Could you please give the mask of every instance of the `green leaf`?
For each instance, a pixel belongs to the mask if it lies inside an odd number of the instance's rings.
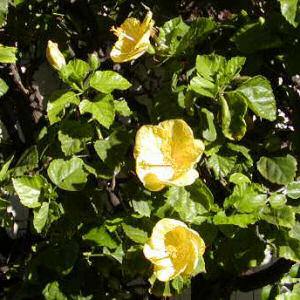
[[[83,120],[67,120],[62,122],[60,129],[58,132],[58,138],[61,143],[62,150],[66,156],[72,155],[77,153],[81,151],[86,148],[86,143],[92,139],[94,133],[92,125],[88,123]]]
[[[7,92],[9,88],[3,79],[0,78],[0,97],[1,97]]]
[[[134,242],[144,244],[148,239],[148,233],[141,229],[128,224],[122,224],[122,227],[127,237],[134,241]]]
[[[34,210],[34,214],[33,225],[37,233],[41,233],[43,229],[46,224],[48,218],[49,208],[49,203],[47,202],[43,202],[41,207],[37,209]]]
[[[150,217],[151,213],[151,208],[152,206],[150,201],[142,200],[132,200],[132,202],[133,210],[142,216]]]
[[[191,223],[196,224],[200,224],[206,219],[205,215],[211,208],[213,204],[213,197],[211,193],[204,183],[199,180],[196,184],[189,187],[188,191],[183,187],[170,187],[168,191],[164,195],[167,199],[166,203],[171,209],[177,213],[182,221]]]
[[[0,44],[0,63],[15,63],[17,60],[16,54],[17,52],[17,48],[15,47],[8,47]],[[0,5],[0,24],[1,22],[1,3]]]
[[[276,103],[272,88],[269,81],[265,77],[261,76],[255,76],[244,83],[238,87],[239,88],[235,91],[239,91],[245,98],[250,109],[256,114],[260,117],[264,118],[273,122],[276,118]]]
[[[158,45],[156,50],[161,54],[164,54],[175,55],[177,49],[179,44],[180,39],[186,34],[189,29],[189,26],[184,23],[181,17],[181,16],[178,17],[170,20],[166,22],[163,26],[159,28],[159,35],[157,39],[156,40],[157,45]]]
[[[37,146],[32,146],[24,151],[22,155],[19,159],[13,171],[13,175],[16,176],[20,176],[29,171],[31,171],[38,167],[38,165],[39,159]]]
[[[245,183],[251,183],[250,179],[248,177],[241,173],[235,173],[231,175],[229,179],[229,182],[231,182],[237,185],[239,185]]]
[[[114,170],[120,167],[124,160],[126,154],[129,147],[130,140],[133,138],[132,133],[128,132],[128,130],[115,130],[107,139],[103,140],[99,140],[95,142],[94,147],[98,155],[103,162],[110,168]]]
[[[267,195],[261,193],[261,187],[257,184],[253,184],[243,183],[235,186],[234,191],[229,197],[225,199],[224,203],[224,207],[227,208],[233,205],[240,212],[245,213],[249,213],[254,212],[265,206],[267,199]]]
[[[47,112],[50,123],[51,124],[53,124],[61,120],[61,119],[64,115],[65,111],[65,108],[69,106],[71,104],[79,105],[79,100],[75,93],[71,91],[61,90],[59,90],[54,92],[51,96],[47,105]]]
[[[298,181],[293,181],[295,182],[291,182],[287,185],[286,190],[287,188],[287,193],[288,197],[292,199],[296,199],[300,198],[300,182]]]
[[[25,206],[31,208],[35,208],[40,206],[42,204],[39,202],[41,195],[42,197],[42,189],[47,183],[46,179],[43,177],[38,175],[32,176],[34,177],[26,176],[12,179],[14,188],[19,198],[20,198],[20,202]]]
[[[216,74],[225,70],[226,62],[226,61],[225,57],[218,55],[212,54],[210,55],[198,55],[196,59],[196,68],[199,75],[210,81],[214,81]]]
[[[257,219],[254,215],[250,214],[237,214],[229,216],[227,216],[226,217],[225,212],[222,211],[215,215],[213,219],[214,224],[219,225],[234,225],[238,226],[242,228],[247,228],[248,225],[253,224],[257,221]]]
[[[300,241],[300,223],[298,222],[296,222],[294,226],[293,226],[289,232],[289,236],[292,238],[296,239]]]
[[[46,300],[68,300],[68,299],[63,293],[60,289],[59,284],[57,281],[53,281],[55,282],[48,283],[43,290],[42,293],[45,299]]]
[[[296,174],[297,166],[297,162],[295,158],[290,155],[285,156],[287,157],[275,157],[273,158],[261,157],[257,164],[257,167],[262,176],[268,180],[274,183],[281,184],[287,184],[291,182],[294,178]]]
[[[292,208],[292,207],[286,205],[282,207],[274,208],[264,207],[260,212],[260,218],[264,220],[271,224],[277,225],[289,228],[293,227],[295,223],[295,214]]]
[[[10,156],[5,163],[1,166],[0,175],[0,182],[4,181],[9,176],[8,171],[9,168],[14,158],[14,154]]]
[[[88,74],[90,70],[89,64],[82,60],[78,59],[75,59],[71,61],[63,68],[69,67],[72,71],[70,75],[71,79],[75,81],[80,83],[81,82],[85,79]]]
[[[53,160],[50,164],[47,171],[50,179],[55,184],[60,188],[64,190],[71,191],[77,191],[82,189],[86,183],[88,174],[84,168],[84,162],[80,158],[74,157],[68,160],[58,159]]]
[[[244,57],[232,57],[227,63],[227,64],[225,68],[225,73],[230,79],[231,80],[238,76],[240,73],[246,61],[246,58]]]
[[[226,92],[225,97],[220,97],[220,99],[222,110],[222,130],[225,137],[232,140],[238,140],[242,139],[246,132],[246,123],[244,118],[246,114],[247,110],[247,105],[245,100],[242,94],[238,92]]]
[[[187,51],[201,41],[205,40],[209,34],[215,30],[216,26],[216,24],[212,19],[208,18],[197,18],[191,25],[188,31],[184,35],[180,41],[180,42],[176,50],[176,54],[187,53]]]
[[[211,142],[216,140],[217,136],[216,130],[214,122],[214,114],[205,108],[202,108],[200,112],[202,133],[203,138]]]
[[[199,76],[194,76],[190,82],[189,88],[199,94],[210,98],[215,98],[218,90],[217,89],[216,85],[214,83],[207,79]]]
[[[117,89],[121,90],[125,90],[131,87],[131,83],[127,81],[124,77],[117,73],[112,71],[97,71],[91,76],[90,81],[90,86],[99,91],[106,94],[110,93],[114,90]]]
[[[125,117],[128,117],[132,115],[132,112],[129,107],[126,100],[114,100],[114,105],[116,112]]]
[[[248,23],[237,30],[233,37],[231,39],[236,45],[236,46],[242,53],[249,54],[257,52],[263,50],[277,48],[283,45],[283,38],[281,31],[278,27],[284,25],[281,18],[280,14],[270,14],[266,19],[265,23],[261,24],[260,20],[250,23]]]
[[[237,159],[238,158],[234,155],[227,154],[225,155],[221,155],[221,153],[216,153],[218,154],[212,154],[207,163],[208,168],[212,168],[216,177],[216,179],[227,176],[233,169],[236,163]]]
[[[101,227],[96,227],[91,229],[88,233],[83,236],[83,239],[92,241],[96,243],[100,246],[107,247],[111,249],[113,249],[117,248],[118,244],[117,243],[112,237],[110,233],[106,230],[105,226],[99,226]]]
[[[276,209],[277,208],[284,206],[287,200],[285,195],[276,193],[274,193],[268,198],[270,199],[268,199],[271,206],[271,207]]]
[[[1,0],[0,3],[0,26],[3,26],[6,22],[6,18],[8,11],[8,5],[9,1],[7,0]]]
[[[299,1],[297,0],[279,0],[282,14],[289,23],[295,27],[297,27],[298,26],[300,21],[299,18],[299,12],[300,14],[299,7]]]
[[[107,128],[111,126],[114,121],[115,115],[115,109],[114,105],[113,98],[110,94],[108,95],[103,95],[99,94],[95,99],[95,101],[83,100],[80,104],[79,109],[82,114],[86,113],[90,113],[92,114],[92,118],[96,120],[102,125]]]

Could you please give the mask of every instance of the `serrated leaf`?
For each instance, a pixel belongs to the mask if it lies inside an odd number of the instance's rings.
[[[300,198],[300,183],[299,181],[296,181],[289,183],[286,188],[287,194],[288,197],[292,199],[296,199]]]
[[[101,227],[96,227],[91,229],[88,233],[83,236],[83,239],[92,241],[96,243],[100,246],[107,247],[111,249],[114,249],[118,247],[117,243],[113,238],[110,233],[106,230],[105,226],[99,226]]]
[[[248,225],[253,224],[257,221],[257,219],[254,215],[250,214],[237,214],[229,216],[227,216],[226,217],[225,212],[222,211],[215,215],[213,219],[214,224],[219,225],[234,225],[238,226],[242,228],[247,228]]]
[[[290,155],[285,156],[287,157],[275,157],[273,158],[261,157],[257,164],[257,167],[262,176],[268,180],[274,183],[281,184],[287,184],[291,182],[294,178],[296,174],[297,166],[297,162],[295,158]]]
[[[114,90],[117,89],[121,90],[125,90],[131,87],[131,83],[129,81],[119,74],[115,72],[111,71],[97,71],[91,76],[90,81],[90,86],[99,91],[106,94],[110,93]]]
[[[198,76],[194,76],[196,77],[193,77],[190,83],[189,88],[195,92],[203,96],[204,96],[215,99],[216,95],[218,90],[217,89],[216,85],[211,81],[205,78]]]
[[[246,61],[246,58],[244,57],[233,57],[228,61],[226,66],[225,69],[225,73],[230,79],[231,80],[235,78],[235,77],[239,75]]]
[[[41,204],[39,201],[41,196],[42,190],[42,189],[47,183],[46,179],[44,177],[37,175],[36,175],[32,177],[26,176],[18,178],[13,178],[12,180],[14,188],[17,194],[20,199],[20,202],[25,206],[31,208],[35,208],[40,206]]]
[[[276,118],[276,103],[272,88],[269,81],[265,77],[261,76],[255,76],[244,83],[238,87],[237,91],[243,94],[245,98],[250,109],[256,114],[260,117],[264,118],[273,122]]]
[[[84,100],[80,103],[79,107],[81,114],[88,113],[92,114],[92,118],[96,120],[102,125],[108,129],[112,124],[114,122],[115,114],[115,109],[113,99],[113,98],[110,94],[108,95],[98,95],[93,102],[88,100]]]
[[[215,77],[218,72],[224,72],[226,64],[226,60],[225,57],[218,55],[212,54],[210,55],[198,55],[196,59],[196,67],[198,74],[207,79],[210,81],[214,81]]]
[[[294,239],[296,239],[300,241],[300,223],[298,222],[296,222],[294,226],[293,226],[289,232],[289,236]]]
[[[68,160],[60,159],[56,159],[51,162],[47,170],[48,175],[52,182],[62,189],[69,191],[77,191],[82,189],[86,183],[88,174],[84,168],[84,162],[80,158],[74,157]]]
[[[133,242],[144,244],[148,239],[148,233],[141,229],[128,224],[122,224],[122,227],[127,237],[129,237]]]
[[[90,70],[89,64],[82,60],[78,59],[75,59],[71,61],[64,67],[64,69],[68,68],[70,69],[69,74],[70,79],[80,83],[81,82],[85,79],[88,74]]]
[[[268,198],[270,204],[272,208],[278,208],[284,206],[287,200],[285,195],[277,193],[273,193],[269,198],[269,200]]]
[[[221,106],[222,110],[222,129],[224,136],[229,139],[238,141],[242,139],[246,132],[246,123],[244,118],[247,111],[247,105],[243,95],[238,92],[226,92],[225,97],[220,97]]]
[[[179,39],[186,34],[189,29],[189,26],[184,23],[181,17],[182,16],[180,16],[165,22],[163,26],[159,28],[159,35],[157,39],[156,40],[157,45],[158,43],[157,50],[158,52],[164,54],[174,55],[179,44]]]
[[[152,205],[150,201],[142,200],[132,200],[132,204],[134,211],[141,215],[142,216],[150,217],[151,213],[151,209]]]
[[[85,148],[87,142],[91,140],[93,136],[93,129],[92,125],[86,122],[79,120],[67,120],[62,122],[60,129],[58,132],[58,138],[61,144],[62,150],[66,156],[72,155],[77,153],[81,151]]]
[[[50,123],[51,124],[53,124],[61,120],[61,119],[64,115],[65,111],[65,108],[69,106],[71,104],[79,105],[79,100],[75,93],[71,91],[61,90],[59,90],[54,92],[51,96],[47,105],[47,112]]]
[[[37,232],[37,233],[41,233],[43,229],[46,224],[48,218],[49,208],[49,203],[47,202],[43,202],[41,207],[37,209],[34,210],[34,214],[33,223],[34,227]]]
[[[292,208],[292,207],[286,205],[282,207],[274,208],[264,207],[260,212],[260,218],[264,220],[271,224],[277,225],[289,228],[293,227],[295,223],[295,214]]]
[[[227,176],[235,166],[237,159],[237,157],[233,155],[222,155],[218,153],[216,154],[212,154],[207,163],[208,168],[212,168],[216,177],[216,179]]]
[[[127,100],[114,100],[114,105],[116,112],[125,117],[128,117],[132,115],[132,111],[130,109],[126,101]]]
[[[0,97],[1,97],[7,92],[9,88],[8,86],[4,80],[0,78]]]
[[[231,182],[238,185],[245,183],[251,183],[250,179],[248,177],[241,173],[235,173],[231,175],[229,179],[229,182]]]
[[[15,63],[17,60],[16,54],[17,52],[17,48],[15,47],[11,47],[5,46],[0,44],[0,63]],[[0,4],[0,25],[1,23],[1,2]],[[3,0],[2,1],[3,3]]]

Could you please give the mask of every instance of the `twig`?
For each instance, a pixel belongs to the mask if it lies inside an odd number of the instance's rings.
[[[30,94],[29,93],[29,90],[25,88],[23,84],[18,70],[16,65],[14,64],[10,64],[9,67],[10,70],[13,78],[13,80],[22,92],[26,95]]]

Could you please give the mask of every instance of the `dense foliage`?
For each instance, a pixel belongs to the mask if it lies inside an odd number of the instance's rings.
[[[300,288],[299,264],[300,260],[300,176],[298,163],[300,152],[300,88],[300,2],[296,0],[185,1],[125,0],[112,1],[68,0],[0,0],[1,43],[0,48],[0,116],[1,122],[0,167],[0,297],[5,299],[142,299],[148,292],[159,297],[179,294],[192,283],[192,295],[209,300],[228,299],[233,290],[247,291],[264,287],[262,294],[264,300],[298,299]],[[134,150],[136,133],[145,124],[157,125],[163,121],[182,119],[192,130],[194,137],[204,143],[205,149],[199,162],[194,160],[199,177],[188,185],[171,182],[150,190],[136,173]],[[166,283],[153,276],[153,265],[142,253],[158,221],[165,218],[178,219],[194,231],[184,230],[191,235],[198,232],[206,247],[191,275],[199,274],[195,277],[179,275]],[[142,21],[145,16],[146,40],[138,47],[141,55],[127,54],[128,62],[113,63],[110,53],[117,39],[109,29],[113,26],[120,26],[130,16]],[[55,42],[62,53],[56,65],[45,51],[49,40]],[[29,210],[29,216],[22,220],[15,216],[17,200]],[[274,263],[260,271],[256,269],[271,258]],[[148,19],[152,10],[154,26]],[[114,27],[113,32],[122,34]]]

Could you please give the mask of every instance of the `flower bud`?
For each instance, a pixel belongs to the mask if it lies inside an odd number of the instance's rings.
[[[89,54],[89,64],[91,68],[93,71],[97,70],[100,66],[100,61],[98,56],[96,52],[95,52],[91,54]]]
[[[46,51],[46,55],[47,59],[51,66],[57,70],[61,70],[63,66],[64,66],[67,64],[63,55],[60,51],[58,47],[58,44],[53,42],[50,40],[49,39],[48,44]]]

